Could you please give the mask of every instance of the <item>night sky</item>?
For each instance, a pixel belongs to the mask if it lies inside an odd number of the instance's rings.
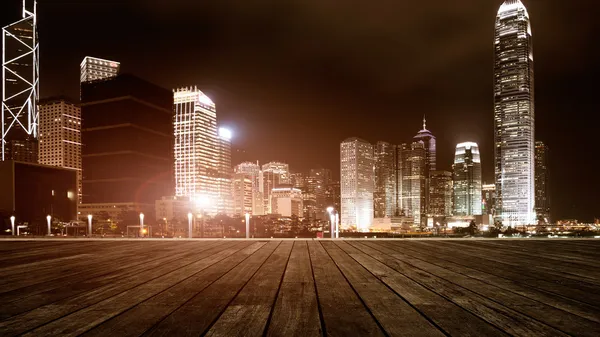
[[[216,102],[220,124],[234,130],[234,145],[247,153],[234,155],[234,165],[244,160],[284,160],[296,171],[317,167],[331,168],[339,177],[339,143],[345,138],[357,136],[372,142],[383,140],[398,144],[409,141],[421,127],[423,115],[427,115],[428,127],[438,139],[438,168],[450,170],[455,144],[465,140],[479,143],[482,155],[484,181],[493,182],[493,36],[495,15],[502,1],[475,0],[433,1],[369,1],[359,2],[312,0],[288,1],[275,0],[205,1],[162,0],[118,1],[39,0],[38,15],[41,52],[41,97],[62,94],[78,98],[79,64],[85,55],[121,61],[122,72],[132,73],[166,88],[196,84]],[[600,192],[598,118],[598,42],[600,2],[589,0],[523,0],[532,19],[535,71],[536,138],[547,143],[551,150],[553,218],[576,218],[587,221],[600,216]],[[3,26],[20,17],[20,0],[2,0],[0,22]]]

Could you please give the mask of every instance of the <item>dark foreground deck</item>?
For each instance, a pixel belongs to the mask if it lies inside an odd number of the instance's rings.
[[[183,335],[250,336],[388,335],[433,336],[453,335],[490,336],[494,335],[553,336],[565,335],[600,336],[600,240],[346,240],[334,241],[318,240],[228,241],[222,240],[110,241],[0,241],[0,336],[35,335],[137,336],[142,335],[179,336]]]

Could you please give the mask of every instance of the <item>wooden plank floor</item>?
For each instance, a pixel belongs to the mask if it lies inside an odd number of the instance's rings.
[[[504,336],[600,336],[600,240],[511,240],[507,239],[419,240],[45,240],[0,240],[0,336],[37,335],[134,336],[148,335],[165,336],[368,336]]]

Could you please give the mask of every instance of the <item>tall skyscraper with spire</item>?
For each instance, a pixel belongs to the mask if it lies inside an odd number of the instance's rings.
[[[422,142],[424,148],[425,160],[423,170],[423,175],[424,181],[422,182],[424,195],[421,196],[421,200],[423,200],[423,204],[421,206],[421,216],[424,217],[431,213],[430,210],[430,198],[429,194],[430,186],[430,173],[436,170],[436,138],[426,127],[426,119],[423,115],[423,129],[419,131],[413,139],[414,142]]]
[[[520,0],[506,0],[500,7],[496,17],[494,45],[494,126],[495,148],[495,174],[497,190],[497,212],[506,225],[534,224],[535,220],[534,204],[535,198],[535,183],[534,164],[535,143],[534,84],[531,24],[527,10]]]

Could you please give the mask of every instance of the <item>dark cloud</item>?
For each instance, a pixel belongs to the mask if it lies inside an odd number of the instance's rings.
[[[350,136],[360,136],[371,141],[408,142],[420,127],[422,116],[427,115],[429,127],[439,139],[439,167],[450,169],[455,143],[466,140],[477,141],[482,148],[485,180],[492,181],[492,114],[493,24],[500,1],[463,0],[447,1],[376,1],[356,2],[316,0],[274,1],[186,1],[180,0],[94,1],[39,0],[42,53],[42,94],[68,93],[77,97],[78,65],[84,55],[91,55],[120,60],[124,71],[135,73],[168,88],[197,83],[217,102],[220,119],[236,131],[235,145],[245,148],[249,158],[264,161],[274,159],[285,160],[298,170],[320,165],[339,170],[339,142]],[[595,90],[598,73],[597,21],[594,15],[600,9],[596,1],[564,1],[530,0],[525,2],[532,19],[534,42],[537,136],[548,143],[552,149],[553,198],[556,216],[591,218],[598,213],[600,179],[593,169],[598,162],[594,127],[598,110]],[[12,5],[7,4],[2,13],[3,22]]]

